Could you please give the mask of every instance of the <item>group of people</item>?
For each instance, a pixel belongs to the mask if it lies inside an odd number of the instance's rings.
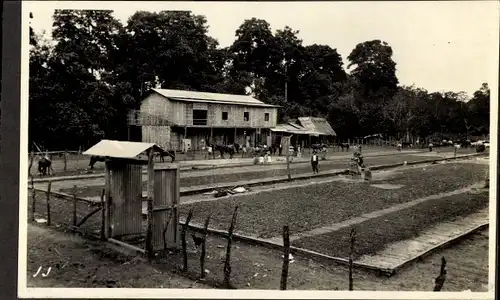
[[[353,156],[351,159],[355,164],[358,169],[361,169],[365,167],[363,161],[363,157],[361,153],[362,149],[361,145],[356,145],[358,146],[354,146]],[[319,155],[318,155],[320,151],[316,150],[314,150],[311,157],[311,165],[313,173],[319,173],[319,162],[320,158]],[[323,149],[322,152],[324,151]]]

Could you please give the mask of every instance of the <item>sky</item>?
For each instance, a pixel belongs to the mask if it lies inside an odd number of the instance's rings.
[[[491,86],[496,86],[498,80],[496,76],[498,72],[500,1],[452,1],[378,2],[252,2],[109,2],[105,1],[91,2],[77,2],[23,1],[25,18],[32,12],[31,25],[38,34],[45,30],[50,35],[52,24],[52,15],[55,8],[94,9],[112,9],[116,18],[125,24],[130,16],[139,10],[155,11],[168,10],[191,10],[194,14],[206,15],[209,27],[209,35],[217,39],[222,47],[231,45],[235,38],[235,30],[246,20],[254,17],[266,20],[270,24],[273,31],[289,26],[298,31],[304,45],[317,44],[324,44],[336,49],[344,60],[344,69],[348,64],[347,57],[357,44],[370,40],[379,39],[387,42],[393,48],[393,59],[397,64],[397,75],[401,85],[415,85],[430,92],[441,91],[467,92],[470,97],[485,81]]]

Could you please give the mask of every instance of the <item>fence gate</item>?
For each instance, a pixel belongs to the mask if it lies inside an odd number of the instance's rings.
[[[141,165],[129,164],[114,161],[109,163],[110,179],[110,208],[109,212],[111,237],[140,234],[143,232],[142,227],[142,170]]]
[[[180,173],[178,167],[175,165],[170,165],[155,169],[154,180],[154,192],[153,215],[153,238],[152,242],[154,251],[164,249],[164,232],[165,234],[167,248],[178,248],[180,239],[179,230],[179,222],[178,205],[180,197]],[[167,222],[168,220],[168,227],[166,231],[164,231]]]

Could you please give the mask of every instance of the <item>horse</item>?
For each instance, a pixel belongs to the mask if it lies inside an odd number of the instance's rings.
[[[51,165],[51,160],[46,157],[41,157],[38,162],[38,169],[40,176],[43,176],[50,175]]]
[[[336,145],[342,149],[343,152],[344,150],[345,147],[347,152],[348,151],[350,146],[349,143],[339,143]]]
[[[220,152],[221,158],[224,159],[224,153],[228,153],[230,156],[230,158],[231,160],[236,151],[235,152],[235,148],[233,144],[229,145],[222,145],[218,144],[214,146],[213,149]]]
[[[232,144],[236,153],[238,154],[241,148],[241,145],[238,143],[234,143]]]
[[[171,159],[171,163],[173,163],[175,159],[175,153],[174,151],[170,151],[167,150],[160,152],[155,155],[158,157],[160,157],[160,160],[163,164],[164,162],[164,158],[165,156],[169,156]]]
[[[103,156],[91,156],[90,159],[89,164],[90,170],[93,170],[94,168],[95,163],[98,162],[105,162],[105,157]]]
[[[311,148],[313,151],[322,152],[323,152],[325,148],[326,150],[326,145],[324,144],[313,144],[312,143]]]
[[[411,148],[413,147],[413,143],[411,142],[402,142],[402,147],[405,148]]]

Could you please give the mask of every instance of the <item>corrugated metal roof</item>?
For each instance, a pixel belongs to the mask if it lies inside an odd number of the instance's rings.
[[[247,95],[242,95],[224,94],[218,93],[198,92],[181,90],[161,89],[153,89],[153,91],[158,93],[163,96],[170,99],[180,101],[210,102],[214,102],[226,104],[234,104],[255,106],[278,107],[280,106],[267,104],[252,97]]]
[[[291,123],[286,123],[288,124],[277,124],[277,126],[273,128],[271,128],[271,131],[276,132],[285,132],[295,134],[300,134],[317,136],[319,133],[314,131],[308,130],[300,125]]]
[[[302,126],[308,129],[309,130],[317,132],[322,135],[327,135],[336,136],[336,133],[326,119],[322,118],[314,117],[299,117],[298,119]]]
[[[106,140],[102,140],[83,153],[85,155],[105,156],[109,157],[118,158],[136,158],[140,154],[149,149],[153,147],[156,151],[160,152],[165,151],[153,143],[149,143],[135,142],[126,141]]]

